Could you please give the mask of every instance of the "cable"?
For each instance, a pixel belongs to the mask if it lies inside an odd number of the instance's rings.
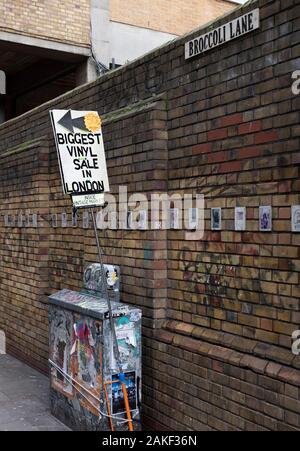
[[[124,423],[128,423],[128,420],[118,416],[118,415],[114,414],[108,415],[100,410],[100,408],[99,408],[92,403],[88,397],[77,388],[73,382],[74,380],[78,386],[86,391],[90,396],[98,401],[100,400],[92,393],[86,388],[84,387],[79,383],[71,376],[63,370],[56,364],[51,360],[49,359],[49,363],[62,375],[68,380],[68,381],[88,402],[99,414],[107,418],[109,418],[114,419],[118,421],[118,424]],[[138,413],[137,410],[134,415],[135,418]]]
[[[96,64],[98,73],[100,75],[105,73],[109,71],[109,69],[102,63],[98,60],[97,59],[92,45],[91,47],[91,57],[95,64]]]
[[[116,415],[108,415],[100,410],[100,409],[91,402],[89,398],[87,398],[83,392],[81,392],[73,382],[74,381],[75,381],[77,385],[83,389],[93,398],[97,400],[98,403],[99,399],[92,393],[86,388],[84,387],[79,383],[71,376],[63,370],[57,365],[52,361],[49,358],[49,363],[62,375],[68,380],[68,381],[88,402],[99,414],[105,417],[115,419],[119,421],[119,425],[121,423],[126,423],[129,421]]]

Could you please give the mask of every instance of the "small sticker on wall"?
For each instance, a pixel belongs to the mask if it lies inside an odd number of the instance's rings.
[[[8,215],[4,215],[4,221],[5,227],[9,227],[10,225],[11,219],[10,221],[10,216]]]
[[[56,228],[57,226],[57,214],[52,214],[51,217],[51,224],[53,228]]]
[[[72,227],[76,228],[78,224],[78,216],[76,212],[73,212],[72,215]]]
[[[31,223],[32,227],[37,228],[38,226],[38,220],[37,215],[36,213],[32,215]]]
[[[66,228],[68,225],[68,219],[66,211],[65,213],[64,211],[61,215],[61,227]]]
[[[147,228],[147,212],[146,210],[142,210],[138,212],[136,220],[138,227],[139,230],[146,230]]]
[[[18,227],[22,227],[23,225],[23,214],[21,213],[19,213],[18,218],[17,225]]]
[[[127,228],[131,230],[146,230],[147,228],[147,215],[148,215],[146,210],[141,210],[139,211],[129,211],[128,214],[127,218],[128,222],[127,224]]]
[[[212,208],[211,211],[211,229],[214,230],[221,230],[222,228],[222,209],[220,208]]]
[[[270,206],[261,206],[259,209],[259,215],[260,231],[265,232],[272,231],[272,207]]]
[[[244,207],[236,207],[235,210],[235,230],[238,231],[245,231],[246,229],[246,208]]]
[[[37,227],[37,214],[26,214],[24,218],[25,218],[25,227],[29,227],[27,228],[33,227]]]
[[[300,205],[295,205],[297,206],[292,206],[292,210],[291,214],[292,220],[292,231],[295,232],[300,232]]]
[[[198,229],[199,217],[199,213],[197,208],[190,208],[189,211],[189,230],[194,230]]]
[[[26,214],[25,217],[25,227],[30,227],[31,225],[31,216],[30,214]]]
[[[127,213],[127,229],[130,229],[128,230],[132,229],[132,224],[133,220],[132,217],[132,213],[133,212],[129,211]]]
[[[179,225],[179,209],[177,208],[173,208],[169,209],[169,228],[171,229],[175,229],[175,230],[180,228]]]
[[[82,217],[82,223],[83,229],[88,229],[89,227],[89,213],[88,211],[84,211]]]

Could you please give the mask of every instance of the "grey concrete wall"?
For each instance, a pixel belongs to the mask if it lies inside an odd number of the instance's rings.
[[[108,67],[114,58],[116,64],[122,65],[137,58],[176,37],[175,35],[138,27],[116,22],[110,20],[109,0],[91,0],[91,32],[93,53],[97,61]]]
[[[38,48],[39,49],[44,49],[48,51],[52,50],[56,54],[58,51],[75,56],[78,55],[86,57],[90,56],[90,49],[86,47],[78,45],[69,44],[56,41],[45,38],[40,38],[31,36],[27,36],[17,33],[8,32],[4,31],[0,31],[0,42],[18,44],[21,46],[26,46],[30,49]]]
[[[91,40],[93,53],[97,61],[99,61],[103,64],[108,67],[111,60],[110,53],[110,30],[109,23],[110,25],[109,14],[109,0],[91,0]]]
[[[111,58],[114,58],[116,63],[122,65],[129,61],[131,61],[156,48],[177,37],[176,35],[138,27],[111,21],[110,24],[110,52]]]

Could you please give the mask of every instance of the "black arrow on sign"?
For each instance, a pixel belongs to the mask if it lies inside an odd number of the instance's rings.
[[[84,131],[90,131],[86,128],[84,120],[84,116],[77,118],[73,119],[71,114],[71,110],[68,110],[66,114],[58,121],[58,125],[59,124],[68,130],[72,133],[74,133],[74,128],[80,129]]]

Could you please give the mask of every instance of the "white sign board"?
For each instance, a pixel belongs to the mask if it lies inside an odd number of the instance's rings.
[[[207,33],[187,42],[185,45],[185,58],[186,60],[201,54],[218,46],[226,43],[232,40],[242,36],[259,28],[260,24],[259,9],[256,9],[232,21],[212,30]]]
[[[80,208],[104,206],[105,202],[105,200],[104,193],[101,193],[97,194],[72,195],[72,202],[74,207],[79,209]]]
[[[97,112],[85,111],[59,110],[52,110],[50,113],[55,136],[56,144],[63,187],[65,194],[73,195],[73,202],[76,197],[79,196],[78,200],[83,208],[85,199],[88,207],[97,200],[97,195],[109,191],[109,186],[103,140],[101,125],[101,120]],[[103,196],[99,197],[103,200]]]

